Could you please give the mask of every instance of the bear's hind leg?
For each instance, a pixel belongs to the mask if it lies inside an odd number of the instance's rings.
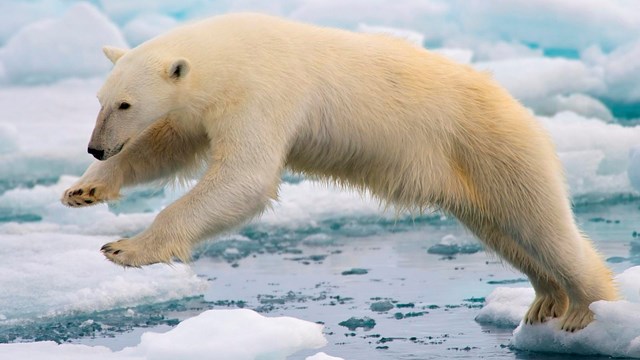
[[[559,318],[566,312],[568,305],[568,297],[565,291],[547,274],[538,274],[534,275],[528,275],[531,283],[535,290],[536,296],[533,302],[530,306],[524,318],[525,324],[533,324],[542,323],[551,318]],[[528,261],[533,261],[533,259],[528,259]]]
[[[499,228],[488,223],[461,217],[461,221],[473,232],[492,250],[514,267],[527,275],[536,293],[536,297],[527,312],[524,319],[525,323],[532,324],[542,323],[551,318],[561,317],[566,311],[568,304],[568,296],[551,274],[537,264],[536,260],[532,257],[517,243],[511,238],[503,233]]]
[[[613,284],[612,275],[599,255],[588,240],[582,236],[572,220],[554,222],[550,221],[549,225],[536,227],[534,223],[519,227],[521,236],[513,236],[515,241],[531,258],[533,263],[545,271],[557,286],[564,291],[568,297],[568,306],[561,320],[561,329],[572,332],[586,327],[593,319],[593,314],[588,307],[592,302],[600,300],[617,300],[617,292]],[[532,306],[531,313],[535,314],[537,306],[543,309],[546,305],[545,292],[543,290]],[[524,268],[514,264],[522,270],[526,272]],[[558,295],[558,290],[550,292]],[[528,321],[532,318],[528,313]]]

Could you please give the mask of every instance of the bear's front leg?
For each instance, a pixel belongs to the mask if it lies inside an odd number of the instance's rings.
[[[136,267],[157,263],[169,263],[174,257],[183,261],[189,261],[192,247],[199,242],[236,226],[262,211],[269,200],[276,197],[281,170],[284,165],[285,143],[264,143],[272,140],[275,136],[263,136],[264,132],[253,133],[233,139],[218,139],[214,146],[212,165],[196,185],[184,196],[160,212],[149,228],[140,234],[131,238],[109,243],[102,247],[102,251],[108,259],[119,265]]]
[[[116,165],[118,159],[114,157],[105,161],[100,161],[92,163],[88,169],[78,181],[63,193],[61,201],[64,205],[71,207],[76,207],[89,206],[108,201],[114,200],[118,198],[122,182],[121,170]]]

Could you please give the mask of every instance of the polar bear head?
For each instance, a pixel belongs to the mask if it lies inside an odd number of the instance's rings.
[[[98,93],[98,98],[101,106],[87,151],[99,160],[105,160],[119,153],[127,143],[138,135],[153,122],[164,117],[181,107],[179,99],[189,75],[190,63],[184,58],[159,59],[158,57],[136,49],[130,51],[107,46],[103,48],[104,53],[115,66]]]

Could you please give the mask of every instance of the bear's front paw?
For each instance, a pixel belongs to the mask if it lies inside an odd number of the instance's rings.
[[[149,253],[139,246],[139,241],[135,241],[131,239],[122,239],[115,242],[105,244],[101,249],[106,258],[116,264],[128,267],[139,267],[160,262],[170,262],[170,258],[164,259],[152,258]]]
[[[102,184],[91,183],[89,184],[85,184],[75,185],[65,191],[62,197],[61,202],[65,205],[71,207],[81,207],[94,205],[109,200],[111,200],[117,197],[109,192],[107,186]]]
[[[143,234],[130,239],[123,239],[113,242],[105,244],[101,249],[106,258],[116,264],[128,267],[138,267],[158,263],[169,263],[175,258],[187,263],[190,258],[190,247],[181,247],[179,243],[171,242],[163,242],[162,239],[156,238]]]

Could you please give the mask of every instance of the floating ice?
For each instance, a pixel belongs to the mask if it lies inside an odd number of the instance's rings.
[[[430,51],[437,53],[446,57],[456,62],[463,64],[470,64],[474,54],[472,50],[460,48],[437,48]]]
[[[52,342],[18,343],[0,345],[0,357],[18,359],[76,360],[93,359],[105,359],[137,360],[150,359],[157,360],[168,359],[199,360],[209,358],[214,354],[216,359],[225,360],[284,360],[287,356],[304,349],[316,349],[325,345],[326,341],[322,333],[322,326],[314,323],[289,317],[279,317],[269,318],[247,309],[235,310],[210,310],[183,321],[174,328],[165,333],[146,332],[142,335],[140,344],[114,352],[105,347],[67,344],[58,345]],[[316,360],[328,360],[339,359],[319,352],[310,358]]]
[[[68,8],[69,3],[64,0],[35,0],[31,1],[4,1],[0,2],[0,44],[4,44],[11,36],[24,26],[33,22],[49,17],[55,17],[60,15]]]
[[[207,2],[202,0],[185,0],[176,2],[171,0],[147,0],[131,1],[109,0],[97,0],[102,10],[111,18],[120,24],[124,24],[139,15],[144,14],[159,14],[183,20],[193,16],[198,17],[206,15],[207,11],[202,11],[203,7]]]
[[[428,248],[427,252],[431,254],[447,255],[450,256],[458,254],[472,254],[483,250],[482,246],[476,239],[468,238],[459,239],[450,233],[442,238],[440,242]]]
[[[598,92],[602,97],[628,103],[636,102],[640,101],[640,85],[637,80],[640,76],[640,64],[636,61],[640,56],[640,41],[636,41],[619,47],[607,55],[598,47],[591,47],[587,49],[581,54],[584,61],[602,72],[606,86],[606,91]]]
[[[598,301],[591,304],[590,309],[595,313],[595,320],[584,329],[574,333],[570,333],[559,330],[559,319],[554,319],[540,325],[525,325],[520,322],[534,298],[534,291],[530,288],[496,288],[486,299],[486,304],[477,316],[476,321],[500,326],[513,327],[519,324],[513,335],[511,345],[519,349],[534,351],[579,354],[588,355],[593,354],[617,357],[629,357],[640,358],[640,298],[639,294],[640,286],[640,267],[634,267],[615,277],[621,292],[629,300],[611,301]]]
[[[17,136],[17,132],[16,128],[12,125],[8,123],[0,122],[0,155],[2,155],[16,151],[18,148],[17,139],[16,141]]]
[[[323,351],[312,356],[307,357],[305,360],[344,360],[344,359],[336,357],[330,356],[324,353]]]
[[[502,327],[516,327],[520,323],[533,300],[535,293],[532,288],[511,288],[499,287],[492,291],[490,295],[486,297],[486,303],[479,313],[476,317],[476,321],[482,324],[491,324]]]
[[[539,100],[528,100],[527,105],[533,109],[537,115],[546,116],[552,116],[560,112],[569,111],[587,118],[596,118],[608,122],[613,122],[614,118],[611,112],[600,100],[584,94],[572,94],[568,95],[557,95],[552,97]]]
[[[578,0],[545,1],[531,2],[527,0],[468,1],[463,0],[456,0],[452,11],[459,15],[460,25],[466,33],[475,34],[479,37],[492,39],[499,38],[517,39],[522,42],[552,49],[578,49],[587,47],[595,43],[607,48],[636,39],[640,32],[640,19],[636,16],[640,11],[640,3],[633,1],[608,1],[604,3],[597,0],[582,1]]]
[[[122,30],[127,41],[132,47],[136,46],[145,41],[153,37],[165,32],[179,24],[174,18],[162,15],[154,14],[144,14],[132,20],[125,25]]]
[[[630,153],[628,172],[629,179],[632,185],[636,190],[640,191],[640,145],[631,148]]]
[[[3,260],[0,264],[0,288],[6,289],[0,293],[0,308],[5,318],[0,323],[20,321],[37,317],[58,315],[78,311],[96,311],[174,299],[201,294],[207,282],[197,276],[187,265],[175,264],[171,267],[156,265],[135,271],[125,271],[104,260],[99,250],[102,244],[116,239],[107,237],[73,235],[42,232],[25,235],[1,234],[0,239],[0,256]],[[78,274],[92,274],[84,277]]]
[[[424,42],[424,37],[421,33],[410,30],[387,27],[377,26],[372,26],[360,23],[356,29],[361,32],[377,34],[386,35],[399,38],[413,44],[417,47],[422,47]]]
[[[627,173],[629,165],[629,149],[640,142],[640,126],[632,127],[624,127],[618,124],[607,124],[596,119],[589,119],[570,112],[562,112],[550,118],[544,117],[538,118],[551,133],[561,160],[563,162],[571,194],[580,200],[593,201],[610,197],[614,194],[627,193],[633,191]]]
[[[491,72],[497,81],[509,90],[512,95],[526,104],[529,101],[538,101],[560,95],[568,95],[574,93],[583,93],[594,92],[606,88],[600,75],[580,61],[560,58],[536,57],[538,58],[523,58],[477,63],[473,64],[477,69]]]
[[[82,2],[75,5],[66,12],[61,18],[44,20],[33,23],[26,26],[13,36],[0,51],[0,61],[3,65],[4,71],[4,81],[30,84],[51,81],[67,77],[88,77],[106,73],[112,66],[101,52],[101,47],[106,44],[125,47],[126,43],[117,27],[113,24],[98,10],[92,5]]]

